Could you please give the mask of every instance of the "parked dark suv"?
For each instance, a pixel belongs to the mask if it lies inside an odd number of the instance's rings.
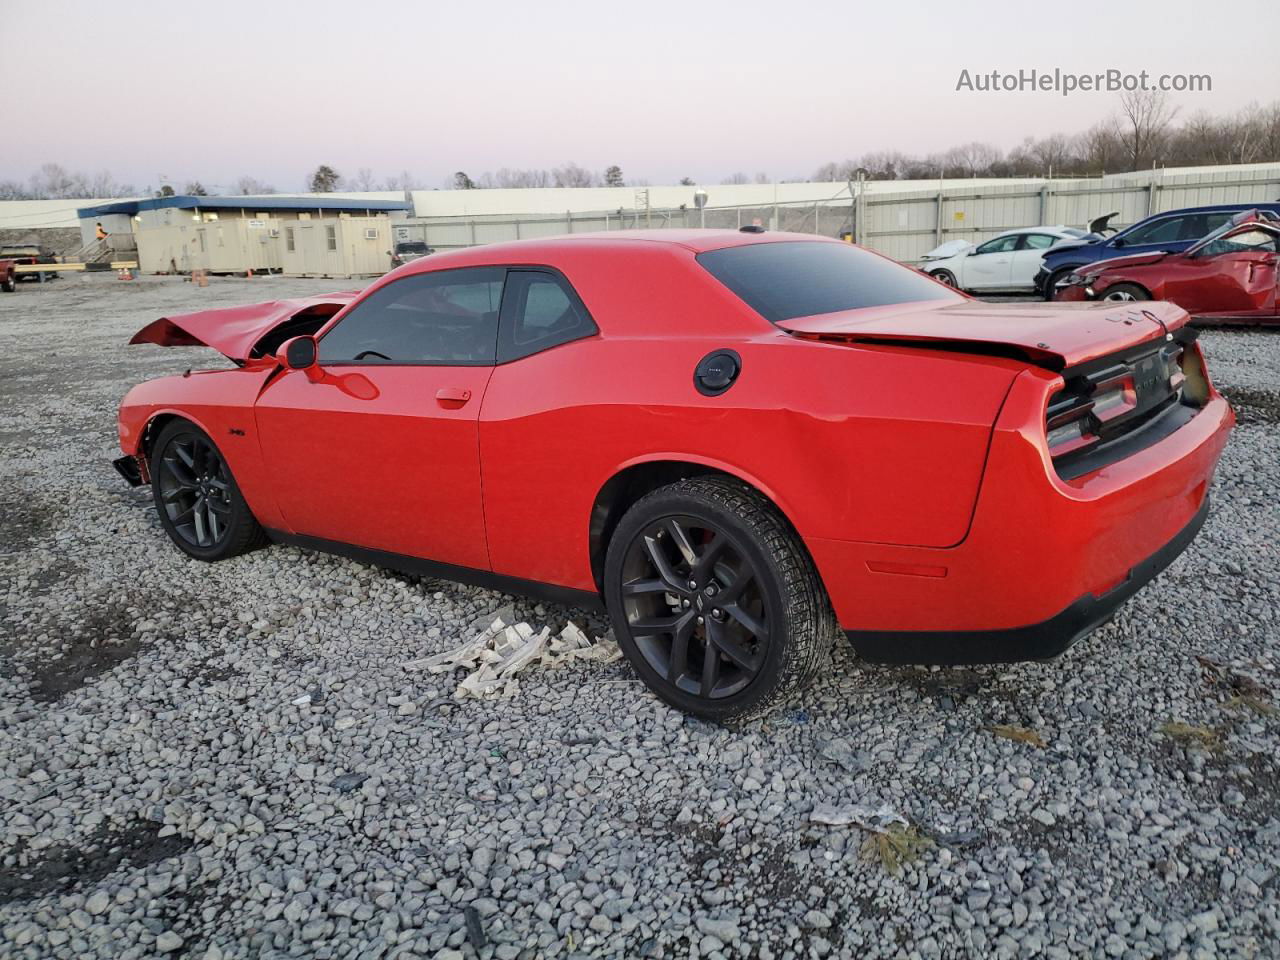
[[[1095,236],[1077,241],[1063,241],[1046,252],[1035,278],[1036,291],[1046,299],[1053,299],[1055,287],[1081,266],[1111,258],[1155,251],[1180,252],[1227,222],[1237,213],[1244,210],[1256,209],[1280,216],[1280,202],[1275,203],[1228,204],[1171,210],[1150,216],[1109,237]]]

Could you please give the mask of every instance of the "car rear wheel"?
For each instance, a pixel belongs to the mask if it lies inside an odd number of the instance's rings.
[[[1101,299],[1108,301],[1117,301],[1126,302],[1151,300],[1151,296],[1146,290],[1136,284],[1120,283],[1107,289]]]
[[[738,480],[698,476],[658,489],[636,502],[621,520],[611,539],[605,569],[605,597],[622,651],[648,686],[665,702],[689,713],[726,723],[764,714],[809,684],[828,660],[838,629],[827,595],[800,540],[777,511],[761,494]]]
[[[943,269],[932,272],[930,275],[935,279],[951,287],[956,287],[957,283],[954,274],[947,270]]]
[[[244,500],[224,458],[207,434],[187,421],[175,420],[162,429],[152,448],[150,468],[154,501],[162,525],[175,544],[193,558],[210,562],[229,558],[265,543],[265,535]]]
[[[0,282],[0,288],[5,292],[16,292],[16,278],[11,277]]]

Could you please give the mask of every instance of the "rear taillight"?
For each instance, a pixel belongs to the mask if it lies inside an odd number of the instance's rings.
[[[1198,359],[1179,343],[1168,343],[1156,352],[1076,376],[1069,376],[1063,389],[1051,399],[1046,414],[1046,440],[1051,457],[1056,461],[1118,437],[1139,426],[1157,412],[1180,401],[1186,380],[1185,365]]]

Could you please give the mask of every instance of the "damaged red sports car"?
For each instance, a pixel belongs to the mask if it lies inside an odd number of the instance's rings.
[[[1100,623],[1189,544],[1206,517],[1210,481],[1234,418],[1210,380],[1185,311],[1169,304],[981,304],[902,265],[845,243],[802,235],[674,230],[533,240],[443,253],[405,265],[362,292],[165,317],[136,334],[133,343],[212,346],[233,361],[231,368],[160,379],[133,388],[120,407],[121,473],[133,483],[151,483],[161,522],[178,547],[199,560],[222,560],[270,539],[347,555],[370,562],[609,611],[621,646],[641,678],[667,703],[724,720],[762,713],[821,672],[840,632],[869,660],[955,664],[1052,657]]]

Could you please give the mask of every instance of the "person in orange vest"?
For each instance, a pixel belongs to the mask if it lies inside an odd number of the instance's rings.
[[[109,235],[107,231],[103,227],[102,223],[97,221],[95,236],[98,241],[104,241]]]

